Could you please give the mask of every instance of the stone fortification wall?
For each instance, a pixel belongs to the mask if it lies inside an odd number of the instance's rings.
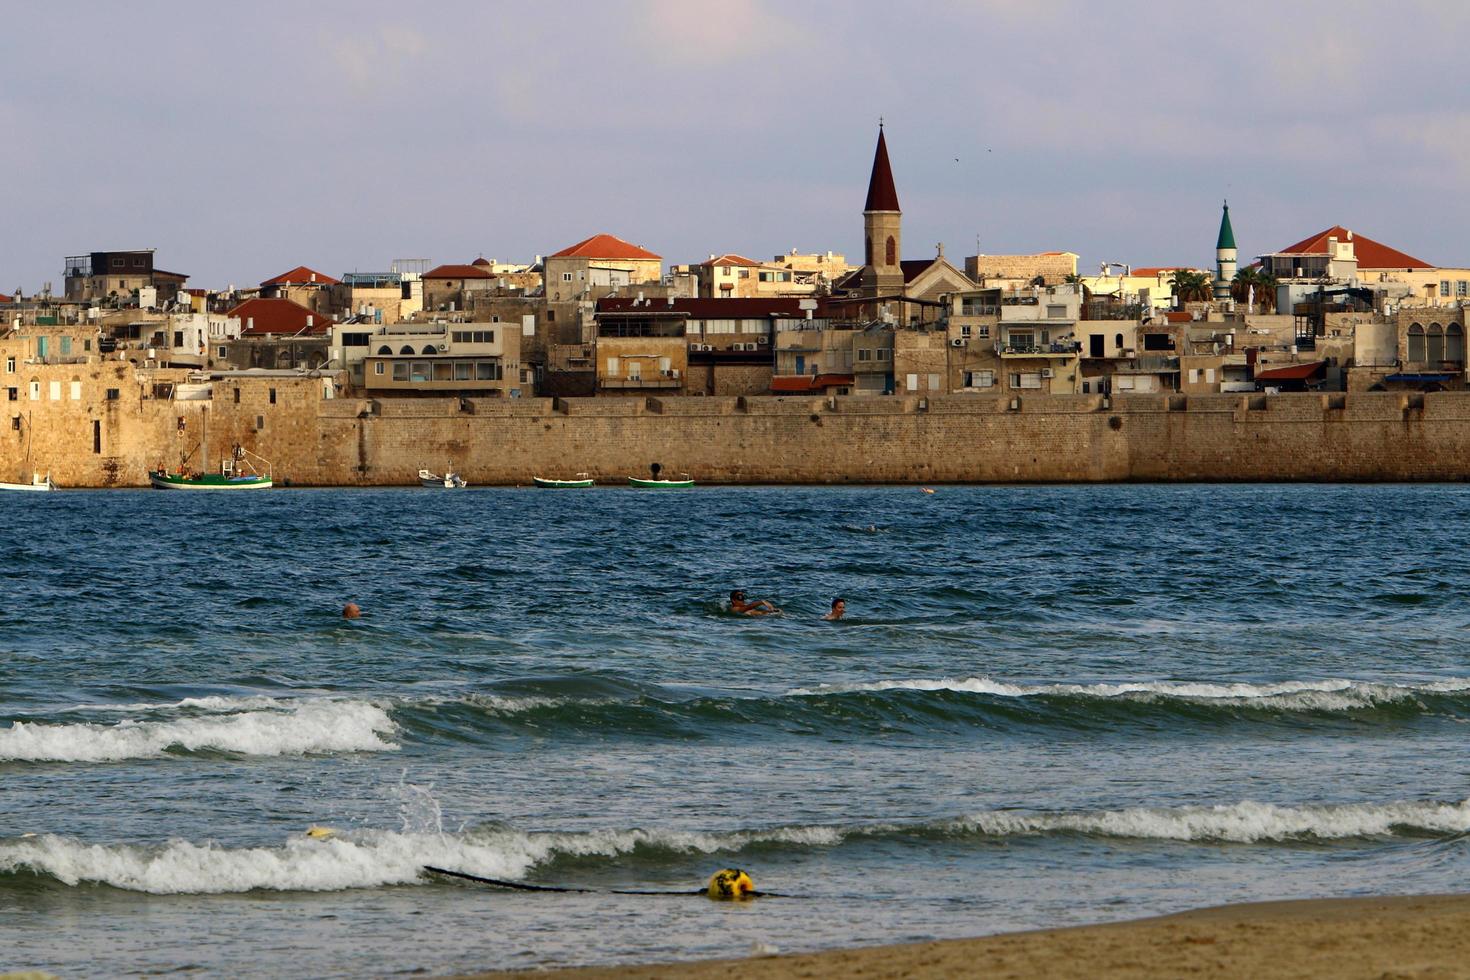
[[[154,398],[109,371],[86,385],[121,387],[117,399],[12,401],[11,426],[0,434],[0,478],[15,479],[25,465],[28,430],[32,463],[64,486],[144,486],[148,468],[193,452],[191,466],[213,469],[236,441],[272,461],[277,479],[303,485],[409,485],[420,467],[454,466],[473,484],[524,484],[534,475],[589,473],[604,482],[645,473],[651,461],[704,482],[984,482],[1174,480],[1458,480],[1470,478],[1470,394],[1456,392],[1275,395],[1143,395],[1119,397],[958,395],[930,397],[694,397],[587,399],[403,399],[324,398],[320,379],[217,382],[212,400],[191,402]]]

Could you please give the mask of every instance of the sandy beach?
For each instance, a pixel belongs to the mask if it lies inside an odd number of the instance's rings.
[[[1339,978],[1470,978],[1470,894],[1278,902],[1217,907],[1161,917],[1110,924],[999,935],[974,939],[841,950],[812,954],[627,967],[573,969],[535,974],[572,980],[679,978],[683,980],[737,976],[751,980],[799,977],[936,978],[955,976],[1137,978],[1186,976],[1276,978],[1316,976]],[[481,976],[517,976],[515,972]]]

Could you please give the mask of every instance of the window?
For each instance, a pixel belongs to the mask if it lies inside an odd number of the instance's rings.
[[[380,361],[374,362],[374,375],[384,375],[384,362]]]
[[[1426,333],[1426,360],[1431,363],[1444,361],[1444,338],[1442,326],[1437,323],[1432,323]]]
[[[548,322],[555,322],[555,309],[547,309],[547,318]]]
[[[101,433],[100,420],[93,420],[93,450],[94,454],[101,454]]]
[[[608,357],[606,372],[609,377],[617,377],[620,373],[620,365],[618,357]]]
[[[1450,296],[1450,290],[1451,284],[1449,280],[1440,281],[1440,294],[1442,297],[1446,297]]]
[[[990,329],[989,325],[981,325],[976,328],[976,337],[987,339],[990,337]]]
[[[940,375],[937,373],[932,373],[928,375],[928,388],[931,392],[940,390]]]
[[[495,369],[496,365],[492,362],[486,362],[482,361],[475,364],[476,376],[476,380],[483,381],[491,381],[496,380],[495,375]]]
[[[114,388],[107,388],[105,398],[109,401],[115,401],[120,399],[120,389]]]
[[[18,400],[18,388],[14,387],[7,387],[7,394],[8,400],[13,402]]]
[[[28,385],[29,400],[35,401],[40,399],[40,380],[32,379]]]
[[[1048,305],[1046,308],[1046,315],[1048,319],[1065,319],[1067,315],[1067,309],[1065,305]]]
[[[430,344],[425,344],[421,352],[422,354],[428,356],[433,356],[437,351],[436,345]]]
[[[971,338],[972,334],[972,327],[969,325],[963,325],[961,328],[961,337],[967,339]]]
[[[82,396],[82,382],[77,378],[73,378],[70,383],[70,399],[74,401],[79,401]]]
[[[892,350],[888,348],[879,348],[877,351],[877,359],[880,361],[890,361],[892,358]]]
[[[964,376],[966,388],[987,389],[994,386],[994,370],[977,371],[965,372]]]
[[[228,356],[228,347],[224,346],[219,346],[217,349],[217,357],[223,359]]]
[[[411,345],[405,345],[399,351],[400,355],[414,355],[415,351]]]
[[[15,373],[15,366],[16,362],[14,357],[8,357],[6,361],[6,373],[11,374]]]
[[[572,282],[573,278],[572,273],[568,272],[564,272],[562,275],[562,282]]]
[[[410,381],[415,382],[427,382],[430,378],[430,366],[428,362],[422,361],[414,361],[411,366],[410,373]]]
[[[1198,383],[1199,379],[1199,369],[1191,368],[1188,372],[1188,382],[1192,384]]]
[[[455,362],[454,367],[454,380],[459,381],[468,381],[473,380],[473,362],[464,361],[466,362]]]
[[[265,425],[265,420],[263,415],[257,415],[256,420],[256,425],[255,427],[257,431],[263,430]]]
[[[370,343],[370,334],[354,332],[342,334],[342,342],[343,346],[354,347],[367,347]]]
[[[1453,323],[1446,328],[1445,339],[1445,360],[1464,363],[1465,358],[1465,342],[1463,326]]]
[[[857,357],[858,361],[863,362],[872,360],[873,351],[870,349],[859,349],[857,352]]]
[[[55,401],[60,400],[62,396],[61,382],[54,380],[49,382],[48,388],[50,400]]]
[[[140,269],[145,267],[145,262],[142,256],[135,256],[133,260],[133,266]]]
[[[392,354],[392,349],[388,346],[384,345],[379,347],[377,354],[380,356],[387,356]]]
[[[918,375],[910,372],[906,377],[906,389],[912,391],[918,390]]]
[[[92,347],[91,345],[92,343],[90,339],[83,339],[83,350],[89,352],[91,351]]]
[[[1406,360],[1410,362],[1422,362],[1426,360],[1425,351],[1426,351],[1424,329],[1421,324],[1413,323],[1409,328],[1407,336],[1407,345]]]
[[[277,390],[274,388],[270,388],[268,394],[268,399],[270,404],[275,404],[277,400]]]
[[[898,264],[896,240],[892,235],[887,238],[885,249],[885,264],[889,266],[893,266]]]
[[[741,269],[739,272],[739,278],[746,279],[750,277],[750,273],[748,269]]]
[[[1011,373],[1010,378],[1010,388],[1015,389],[1040,389],[1042,385],[1042,380],[1039,372],[1025,372],[1023,373]]]
[[[395,381],[409,381],[409,364],[406,362],[393,362],[392,379]]]
[[[1464,280],[1459,280],[1456,282],[1455,295],[1462,298],[1470,294],[1470,281]]]
[[[1115,342],[1115,349],[1121,351],[1124,347],[1124,335],[1121,333],[1117,333],[1114,338]]]
[[[69,356],[71,353],[71,338],[68,336],[64,336],[60,338],[60,354],[64,356]]]
[[[1214,368],[1206,368],[1204,372],[1204,379],[1207,384],[1211,384],[1215,383],[1216,377],[1216,372]]]
[[[182,331],[174,331],[173,347],[178,348],[182,348],[184,345],[184,335]]]
[[[449,382],[454,380],[451,362],[435,362],[432,366],[432,380],[436,382]]]
[[[1127,376],[1118,376],[1116,380],[1119,391],[1127,390],[1133,390],[1135,386],[1133,377]]]
[[[111,257],[110,264],[111,268],[118,269],[125,268],[125,258],[118,256]]]
[[[233,401],[236,405],[240,403],[241,389],[237,384],[233,389]]]

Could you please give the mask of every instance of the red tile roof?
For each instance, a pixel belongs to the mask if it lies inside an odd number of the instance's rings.
[[[897,212],[901,210],[899,205],[886,146],[886,140],[881,125],[865,204],[864,211],[890,211]]]
[[[1165,311],[1165,318],[1168,323],[1186,323],[1194,321],[1194,315],[1189,311],[1186,310],[1182,311]]]
[[[260,283],[262,287],[281,285],[326,285],[337,284],[340,280],[304,266],[300,266]]]
[[[1325,368],[1326,361],[1318,361],[1309,363],[1291,365],[1286,367],[1257,371],[1255,375],[1255,381],[1265,381],[1307,380],[1314,377]]]
[[[794,394],[819,392],[834,386],[851,386],[854,382],[854,376],[850,374],[821,374],[819,375],[777,376],[772,378],[771,389],[773,393],[787,393]]]
[[[727,253],[698,264],[702,266],[737,266],[756,267],[762,265],[759,262],[733,253]]]
[[[422,279],[476,279],[491,278],[490,274],[483,268],[477,265],[451,264],[445,264],[436,267],[423,274]]]
[[[660,260],[661,256],[609,234],[597,234],[555,253],[550,257],[581,257],[601,259],[643,260]]]
[[[939,259],[925,259],[923,260],[901,260],[900,265],[906,284],[912,282],[931,267]]]
[[[8,304],[13,302],[13,297],[4,294],[0,294],[0,304]]]
[[[1435,268],[1431,264],[1361,235],[1355,235],[1349,230],[1341,226],[1334,226],[1282,250],[1278,254],[1301,254],[1318,255],[1328,253],[1328,237],[1336,237],[1341,243],[1352,238],[1359,269],[1424,269]]]
[[[332,319],[289,300],[278,298],[258,298],[245,301],[229,311],[228,316],[240,318],[243,335],[283,334],[300,334],[304,336],[326,334]]]
[[[1166,273],[1172,273],[1180,271],[1209,271],[1207,270],[1197,270],[1187,266],[1177,266],[1173,267],[1138,267],[1131,270],[1130,275],[1134,277],[1151,277],[1156,278]]]

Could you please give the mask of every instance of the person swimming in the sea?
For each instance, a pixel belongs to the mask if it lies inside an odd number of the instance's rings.
[[[781,611],[767,600],[748,600],[744,591],[736,589],[732,591],[729,596],[730,612],[737,614],[751,616],[762,616],[778,613]]]
[[[821,618],[825,621],[837,621],[842,619],[845,613],[845,599],[840,597],[832,599],[830,612]]]

